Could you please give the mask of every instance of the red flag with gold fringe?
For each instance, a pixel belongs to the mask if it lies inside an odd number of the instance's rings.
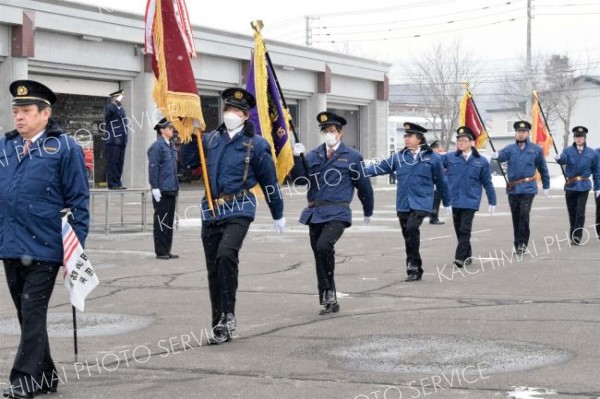
[[[194,120],[198,120],[202,131],[205,127],[200,100],[191,63],[191,58],[197,55],[185,0],[148,0],[146,10],[145,52],[152,55],[152,66],[155,78],[153,92],[153,98],[166,117],[178,131],[182,140],[186,142],[190,141],[194,125]]]

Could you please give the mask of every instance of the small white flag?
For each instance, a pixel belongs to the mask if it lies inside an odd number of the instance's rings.
[[[62,220],[63,260],[63,275],[65,286],[69,292],[70,296],[70,301],[74,307],[83,312],[85,299],[90,292],[99,284],[99,280],[72,227],[67,220],[68,214]]]

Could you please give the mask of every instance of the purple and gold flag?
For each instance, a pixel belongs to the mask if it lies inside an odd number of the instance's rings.
[[[289,112],[283,105],[282,97],[277,85],[273,68],[266,55],[266,48],[261,33],[255,32],[255,47],[251,61],[250,69],[246,88],[256,99],[256,107],[250,110],[250,121],[255,125],[256,133],[262,136],[270,143],[276,167],[278,179],[281,184],[294,165],[293,154],[289,134],[290,130],[289,123],[291,118]]]

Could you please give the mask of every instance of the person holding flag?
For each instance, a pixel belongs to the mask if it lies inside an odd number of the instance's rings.
[[[347,123],[345,119],[331,112],[321,112],[316,116],[324,143],[305,155],[308,169],[296,176],[294,182],[300,184],[305,183],[309,184],[307,192],[308,205],[302,212],[299,222],[309,226],[310,243],[315,257],[317,275],[319,299],[322,308],[318,314],[323,315],[338,312],[340,308],[337,302],[336,287],[334,278],[335,262],[335,244],[341,237],[345,229],[352,225],[352,213],[350,206],[355,189],[362,204],[365,225],[369,223],[373,213],[374,201],[372,186],[369,178],[360,172],[360,165],[363,165],[363,157],[359,152],[344,144],[342,140],[344,133],[343,126]],[[299,156],[305,152],[304,144],[296,143],[294,147],[294,155]]]
[[[468,126],[462,126],[457,129],[456,141],[457,151],[442,156],[442,162],[446,172],[449,188],[454,228],[458,241],[453,264],[460,268],[472,264],[472,252],[470,240],[474,216],[479,209],[482,195],[482,187],[485,189],[489,204],[489,213],[494,214],[496,205],[496,196],[491,177],[490,166],[486,158],[482,157],[474,146],[476,135]]]
[[[0,139],[0,197],[2,201],[0,208],[0,257],[3,261],[8,287],[16,309],[21,331],[20,341],[10,375],[10,386],[4,390],[4,398],[32,398],[39,393],[56,392],[58,380],[57,371],[51,356],[47,328],[47,310],[59,269],[64,260],[61,210],[69,207],[72,214],[71,226],[79,243],[83,246],[88,233],[89,215],[88,208],[89,188],[82,148],[70,137],[63,134],[59,125],[51,118],[52,106],[57,98],[53,91],[41,83],[30,80],[19,80],[11,84],[13,122],[16,127]]]
[[[207,266],[214,340],[208,343],[221,343],[231,339],[231,333],[236,330],[235,310],[238,281],[238,255],[249,227],[256,215],[257,199],[251,189],[256,186],[260,186],[275,223],[275,230],[279,233],[283,232],[285,225],[285,219],[283,215],[283,204],[270,147],[266,140],[255,133],[253,124],[249,121],[250,109],[256,105],[254,97],[244,89],[234,87],[223,91],[222,97],[224,104],[222,117],[224,122],[214,131],[202,137],[209,174],[205,178],[206,183],[215,194],[212,211],[206,197],[202,199],[202,217],[203,221],[201,234]]]
[[[593,176],[593,184],[596,197],[600,196],[600,168],[597,153],[586,145],[586,136],[588,132],[587,128],[583,126],[577,126],[572,129],[574,140],[572,146],[565,148],[560,155],[556,155],[555,159],[557,163],[566,167],[566,180],[564,188],[570,227],[569,230],[569,236],[573,245],[580,245],[582,237],[585,220],[585,210],[589,192],[593,186],[589,176]]]
[[[521,255],[526,251],[529,243],[530,231],[529,225],[531,208],[533,200],[538,191],[535,175],[536,169],[540,174],[542,181],[544,197],[549,198],[550,179],[546,162],[541,147],[530,141],[529,136],[531,126],[530,122],[519,120],[512,125],[515,131],[516,142],[507,146],[498,153],[494,152],[491,158],[496,160],[500,163],[508,162],[507,178],[508,176],[507,191],[512,218],[514,238],[514,247],[517,255]]]

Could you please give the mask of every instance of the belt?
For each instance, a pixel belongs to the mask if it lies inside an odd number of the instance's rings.
[[[528,177],[520,179],[515,180],[510,182],[508,182],[508,190],[512,190],[514,187],[515,186],[522,183],[530,182],[535,180],[535,176],[531,177]]]
[[[232,201],[235,199],[241,199],[250,194],[250,190],[244,189],[243,190],[235,194],[222,194],[217,198],[213,200],[213,201],[216,206],[220,206],[224,205],[228,202]]]
[[[328,205],[332,205],[337,206],[346,207],[350,205],[350,202],[338,202],[322,200],[318,200],[314,201],[309,201],[308,204],[308,208],[312,208],[320,206]]]
[[[579,181],[589,181],[589,178],[588,178],[581,176],[574,176],[576,177],[567,178],[566,183],[566,185],[571,185]]]

